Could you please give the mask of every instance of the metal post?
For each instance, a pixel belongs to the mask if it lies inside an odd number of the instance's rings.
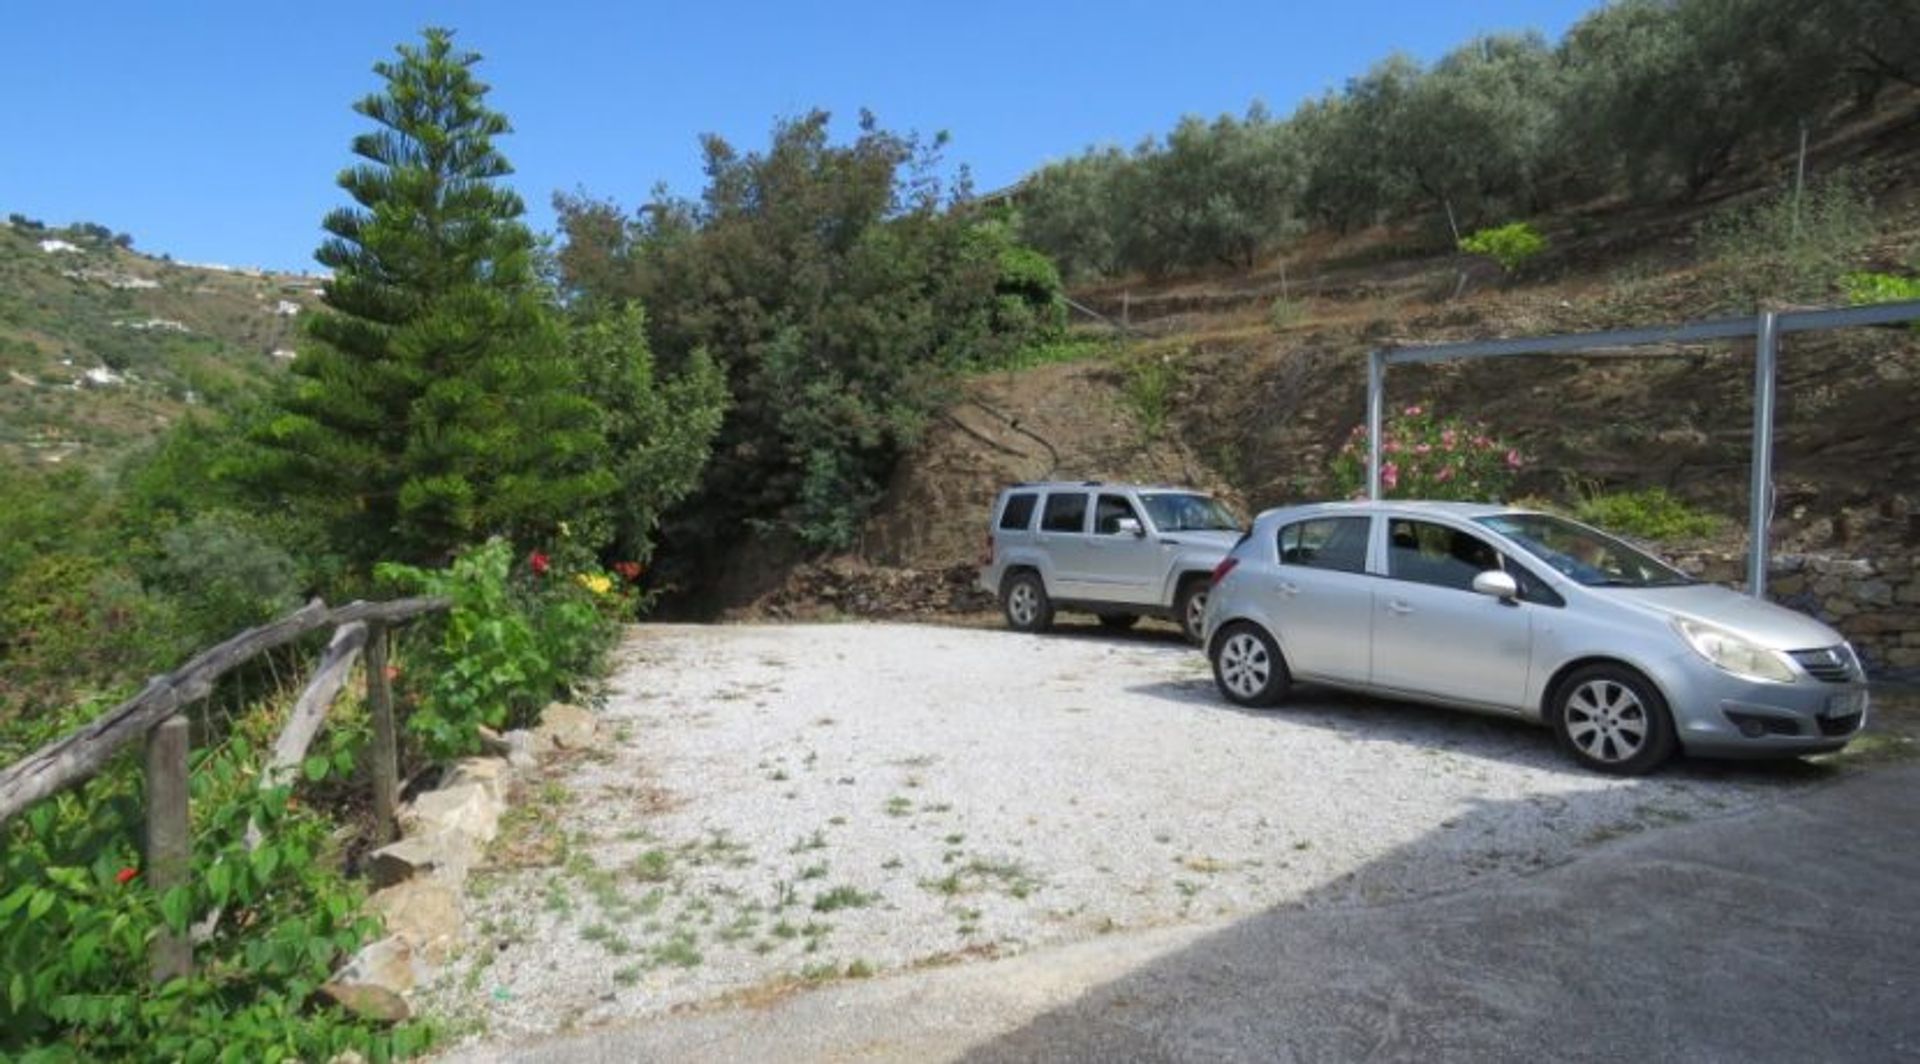
[[[145,750],[146,808],[146,878],[156,898],[187,882],[190,864],[189,779],[189,721],[177,713],[148,731]],[[188,933],[163,926],[152,941],[148,958],[151,976],[156,985],[191,974],[192,944]]]
[[[1386,364],[1384,351],[1374,350],[1369,355],[1368,380],[1367,434],[1368,446],[1367,471],[1367,491],[1369,500],[1377,501],[1382,498],[1381,465],[1384,413],[1384,387]]]
[[[391,690],[386,672],[388,661],[388,630],[386,625],[374,621],[368,625],[367,642],[363,660],[366,676],[367,703],[373,726],[373,739],[370,752],[376,841],[387,842],[396,836],[396,811],[398,802],[397,731],[392,708]]]
[[[1764,598],[1770,557],[1770,526],[1774,498],[1772,474],[1776,380],[1777,323],[1774,311],[1763,311],[1759,316],[1755,352],[1752,460],[1750,491],[1750,525],[1747,590],[1753,597]]]

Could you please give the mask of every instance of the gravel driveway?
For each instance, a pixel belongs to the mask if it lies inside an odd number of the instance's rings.
[[[1610,838],[1771,801],[1825,774],[1801,763],[1746,768],[1683,763],[1651,779],[1623,781],[1589,774],[1562,760],[1545,731],[1504,721],[1307,690],[1275,712],[1240,711],[1216,697],[1202,655],[1157,632],[1112,636],[1090,628],[1039,636],[960,628],[853,624],[812,626],[636,627],[626,640],[603,714],[606,752],[557,766],[530,786],[467,904],[480,941],[429,994],[428,1007],[497,1042],[715,1001],[758,1002],[810,983],[944,964],[1164,925],[1210,925],[1286,903],[1312,906],[1403,899],[1542,868]]]

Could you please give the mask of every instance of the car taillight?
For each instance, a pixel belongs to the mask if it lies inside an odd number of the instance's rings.
[[[1210,588],[1218,585],[1238,564],[1238,558],[1229,555],[1221,561],[1212,571],[1209,584]]]
[[[993,537],[990,532],[985,538],[983,549],[980,562],[980,567],[987,568],[991,566],[993,561]]]

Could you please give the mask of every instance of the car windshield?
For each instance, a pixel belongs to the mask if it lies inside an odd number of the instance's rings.
[[[1582,585],[1597,587],[1665,587],[1687,585],[1697,582],[1685,574],[1619,540],[1565,519],[1542,514],[1503,514],[1476,519],[1479,523],[1505,536],[1560,573]]]
[[[1213,498],[1197,493],[1160,492],[1156,493],[1141,493],[1140,497],[1155,528],[1162,533],[1189,531],[1242,531],[1242,525],[1225,506]]]

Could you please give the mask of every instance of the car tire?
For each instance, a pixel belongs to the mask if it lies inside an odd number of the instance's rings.
[[[1227,626],[1215,636],[1210,654],[1216,684],[1222,695],[1235,704],[1251,707],[1271,707],[1285,700],[1290,689],[1290,673],[1276,641],[1259,625],[1239,620]]]
[[[1133,628],[1140,619],[1140,614],[1120,612],[1104,612],[1097,615],[1100,625],[1104,628],[1116,631],[1123,631]]]
[[[1557,686],[1548,708],[1548,721],[1561,747],[1573,760],[1590,769],[1613,775],[1629,776],[1647,773],[1672,757],[1678,745],[1669,709],[1657,688],[1639,672],[1619,664],[1594,664],[1575,671]]]
[[[1002,599],[1003,612],[1010,628],[1021,632],[1037,633],[1047,631],[1052,623],[1054,610],[1042,580],[1036,572],[1024,571],[1013,575],[1003,584]]]
[[[1175,621],[1188,641],[1196,646],[1202,644],[1204,633],[1204,614],[1210,583],[1204,578],[1189,578],[1180,587],[1175,600]]]

